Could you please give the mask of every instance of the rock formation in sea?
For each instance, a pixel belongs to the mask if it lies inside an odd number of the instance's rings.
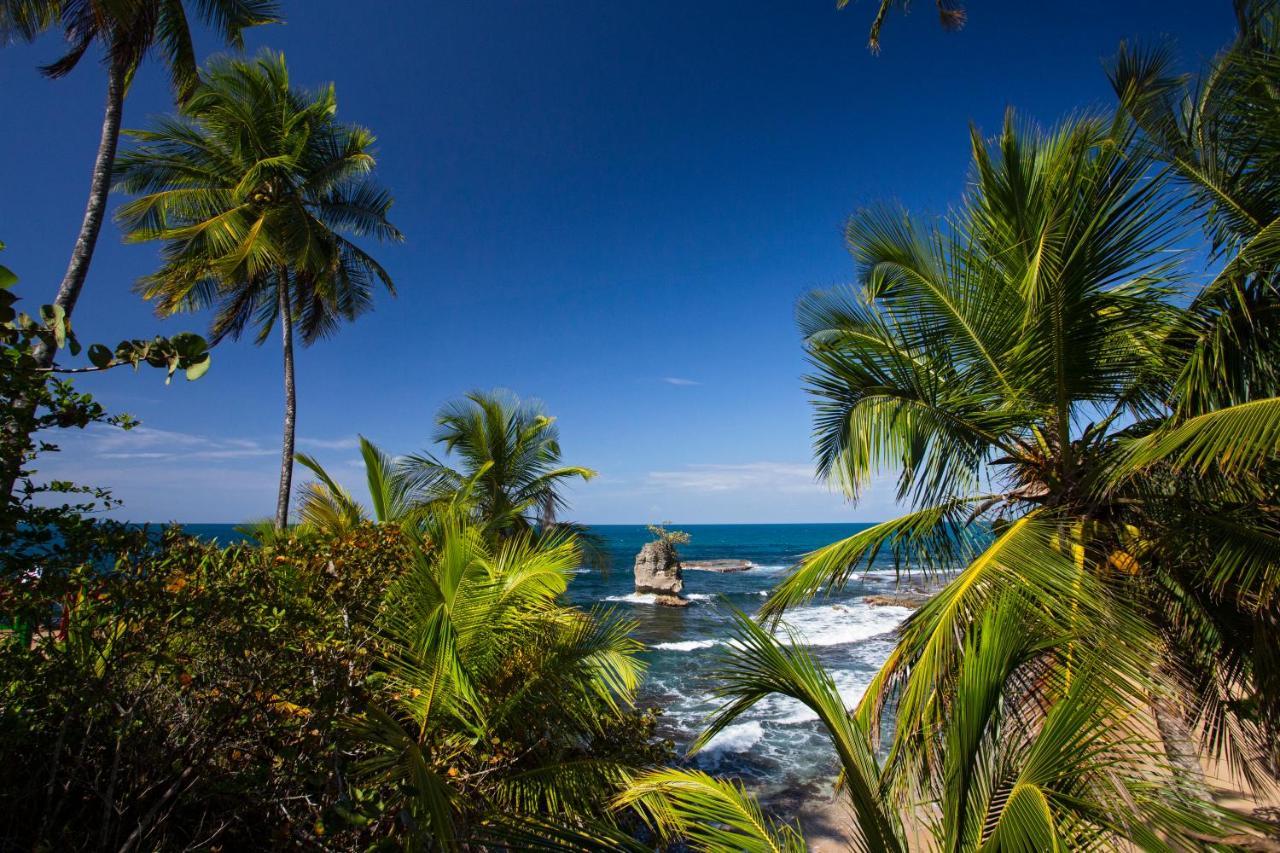
[[[932,595],[924,592],[908,592],[904,593],[871,595],[863,597],[863,602],[870,606],[890,606],[903,607],[911,609],[917,609],[929,601]]]
[[[635,592],[643,594],[652,594],[657,596],[657,603],[669,606],[686,606],[689,602],[680,595],[683,589],[683,581],[681,563],[674,544],[665,540],[647,542],[637,555],[634,568]]]
[[[751,561],[739,559],[712,559],[714,560],[688,561],[682,563],[682,569],[687,570],[696,570],[723,573],[733,573],[747,571],[755,566]]]

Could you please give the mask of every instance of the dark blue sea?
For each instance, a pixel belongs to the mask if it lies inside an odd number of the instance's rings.
[[[693,603],[685,608],[665,608],[633,593],[632,570],[635,555],[651,536],[643,525],[595,526],[591,531],[605,542],[612,561],[609,570],[580,569],[570,587],[570,599],[584,607],[602,604],[617,607],[639,623],[635,635],[647,645],[648,672],[640,701],[665,709],[665,731],[682,749],[700,732],[707,715],[715,710],[710,675],[727,636],[730,606],[753,613],[803,554],[864,529],[866,524],[787,524],[783,525],[674,525],[692,534],[690,543],[679,547],[684,560],[743,559],[754,564],[749,571],[727,574],[704,571],[685,571],[685,594]],[[706,770],[738,776],[762,792],[792,790],[829,777],[836,771],[831,750],[809,709],[790,699],[770,697],[717,737],[694,761]],[[868,607],[861,598],[914,582],[907,574],[899,580],[888,560],[854,579],[845,590],[792,610],[787,621],[830,671],[848,706],[856,703],[892,647],[891,633],[909,613],[902,607]],[[241,538],[230,525],[186,525],[190,533],[228,543]]]

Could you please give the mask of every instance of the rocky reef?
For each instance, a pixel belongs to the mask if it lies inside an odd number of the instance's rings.
[[[634,568],[635,592],[642,594],[652,594],[657,596],[657,603],[668,606],[687,606],[688,600],[682,597],[683,585],[682,565],[674,544],[665,540],[647,542],[636,556]]]
[[[721,573],[733,573],[747,571],[755,566],[751,561],[738,559],[715,559],[711,560],[691,561],[682,562],[683,570],[690,570],[707,571]]]

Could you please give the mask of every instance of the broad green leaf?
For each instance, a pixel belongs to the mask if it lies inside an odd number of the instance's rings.
[[[96,368],[104,369],[113,361],[113,354],[107,347],[101,344],[96,343],[89,346],[87,354],[90,361]]]
[[[206,353],[204,357],[198,361],[189,364],[186,368],[186,377],[188,381],[195,381],[204,375],[208,370],[211,364],[211,355]]]

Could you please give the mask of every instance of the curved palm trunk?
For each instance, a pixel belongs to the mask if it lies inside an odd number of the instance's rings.
[[[70,318],[83,287],[104,218],[111,181],[113,165],[118,144],[126,84],[126,70],[120,62],[113,62],[109,64],[107,98],[99,145],[93,169],[89,196],[79,233],[66,271],[53,303],[62,307]],[[52,353],[43,354],[43,358],[52,360]]]
[[[294,455],[296,411],[296,393],[294,372],[293,333],[287,273],[281,270],[281,279],[278,285],[278,305],[281,319],[284,366],[285,409],[281,465],[275,522],[276,530],[282,529],[287,525]]]
[[[83,287],[103,221],[110,188],[112,169],[119,137],[126,83],[125,68],[118,61],[109,64],[107,96],[99,144],[92,173],[89,196],[79,232],[66,272],[52,303],[61,306],[69,320]],[[34,404],[24,397],[13,401],[14,412],[6,424],[5,447],[20,447],[31,430],[30,424],[35,415]],[[21,467],[17,453],[6,453],[0,468],[0,500],[7,499],[13,492]],[[49,346],[39,344],[32,350],[38,364],[45,367],[52,363],[55,353]]]

